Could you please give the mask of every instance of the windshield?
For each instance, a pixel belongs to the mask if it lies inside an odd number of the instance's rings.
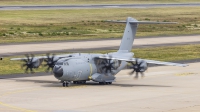
[[[57,62],[56,65],[63,65],[63,62]]]

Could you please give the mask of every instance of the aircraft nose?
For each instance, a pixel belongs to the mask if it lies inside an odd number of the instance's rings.
[[[53,69],[54,76],[58,78],[62,77],[63,75],[63,68],[61,66],[55,65]]]

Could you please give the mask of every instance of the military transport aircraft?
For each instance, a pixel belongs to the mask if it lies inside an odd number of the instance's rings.
[[[175,24],[175,22],[160,22],[142,21],[138,21],[134,18],[128,17],[126,21],[107,21],[109,22],[122,23],[126,23],[125,31],[124,32],[121,43],[117,52],[113,52],[105,54],[95,54],[79,53],[60,55],[53,55],[47,54],[47,56],[42,56],[34,57],[34,55],[28,55],[27,54],[25,58],[14,58],[10,60],[21,60],[25,62],[26,63],[21,66],[26,67],[25,71],[27,72],[30,70],[32,73],[34,68],[38,68],[44,60],[46,62],[45,66],[48,66],[47,70],[50,70],[52,68],[55,78],[56,78],[62,82],[64,87],[67,86],[73,81],[73,83],[86,83],[86,81],[93,80],[91,81],[99,82],[99,84],[112,84],[112,83],[115,79],[115,75],[120,71],[127,67],[129,64],[128,68],[133,70],[130,74],[132,74],[136,73],[135,79],[136,77],[137,79],[140,72],[143,77],[144,73],[147,69],[147,64],[165,65],[178,66],[184,67],[189,65],[184,64],[165,62],[150,60],[145,59],[133,58],[134,54],[131,51],[138,24]]]

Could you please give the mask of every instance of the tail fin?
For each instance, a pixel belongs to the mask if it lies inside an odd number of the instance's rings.
[[[133,43],[136,33],[138,25],[139,24],[176,24],[176,22],[159,22],[143,21],[137,21],[136,19],[129,17],[128,17],[126,21],[106,21],[109,22],[122,23],[126,23],[126,25],[123,36],[121,42],[120,46],[119,51],[126,51],[130,52],[132,48]]]

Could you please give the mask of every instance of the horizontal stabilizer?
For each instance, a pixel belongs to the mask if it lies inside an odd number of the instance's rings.
[[[129,21],[129,23],[133,23],[144,24],[177,24],[177,22],[163,22],[149,21]],[[120,23],[127,23],[127,21],[123,21],[113,20],[107,20],[106,22]]]

